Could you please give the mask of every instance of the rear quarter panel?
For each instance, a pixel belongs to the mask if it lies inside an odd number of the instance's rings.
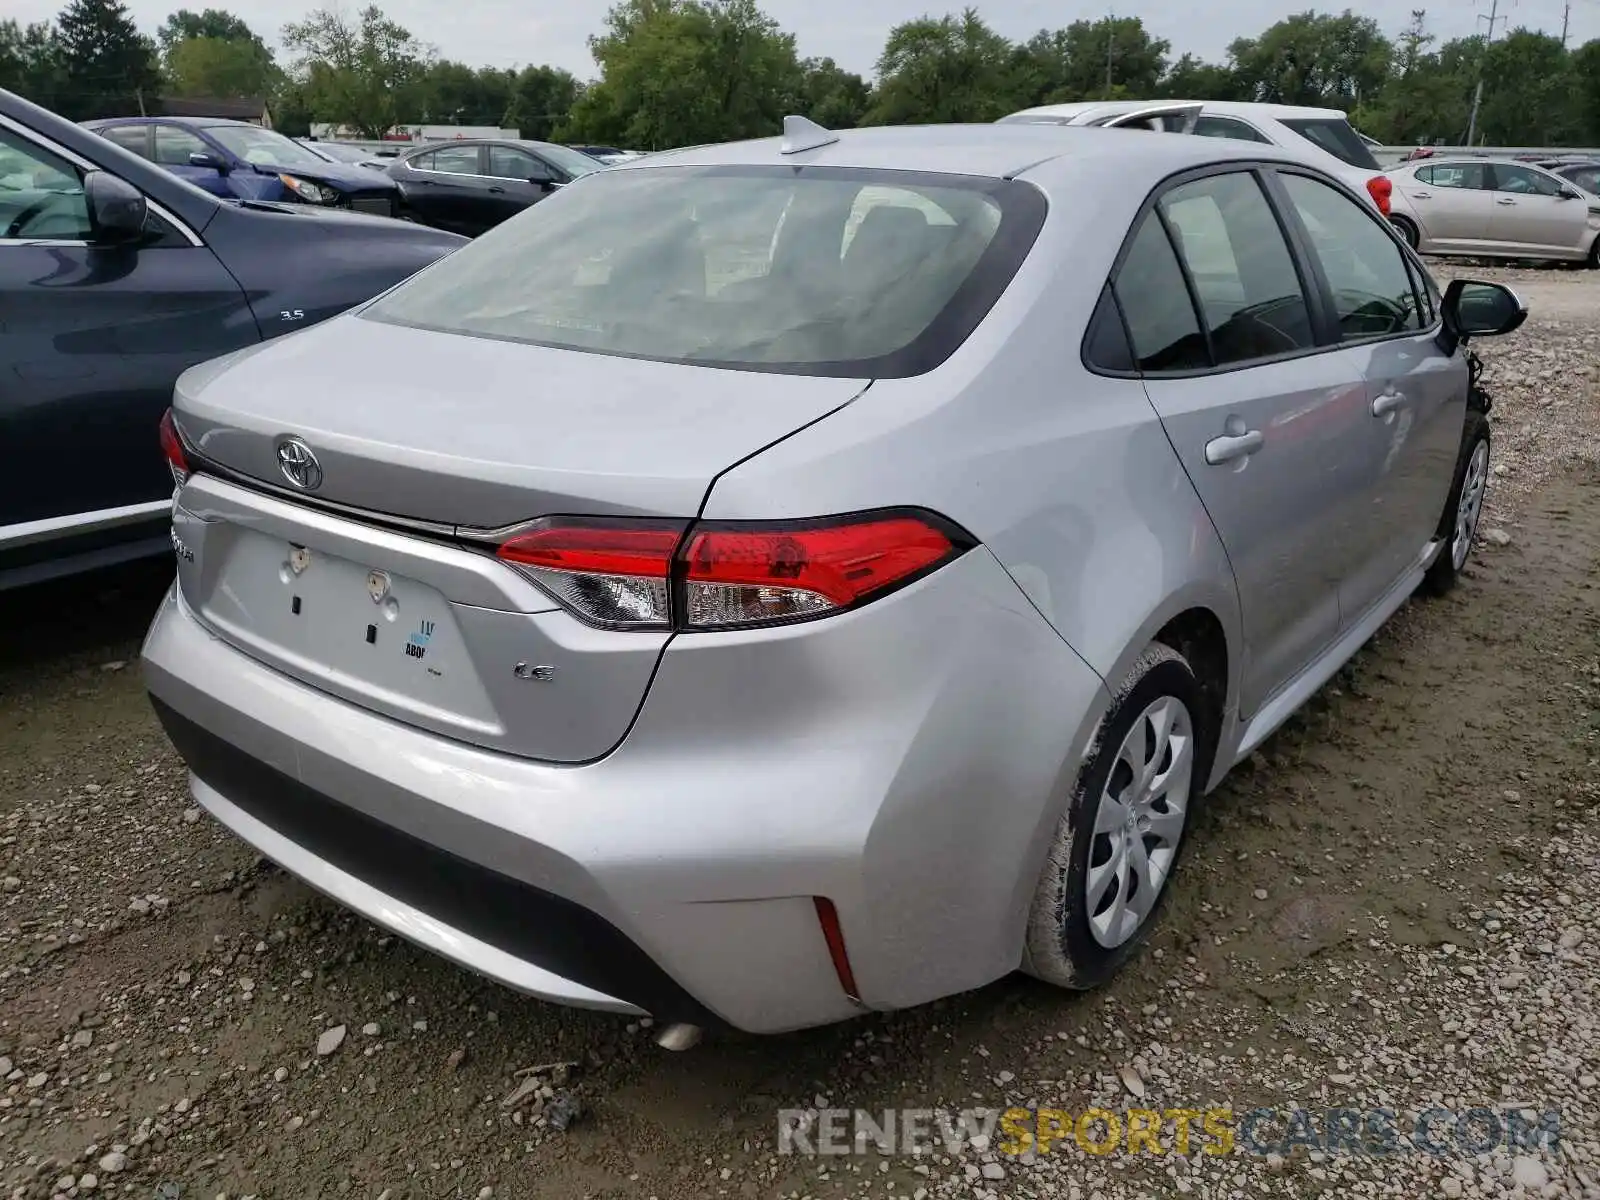
[[[1119,682],[1153,632],[1184,607],[1210,606],[1230,638],[1230,659],[1237,659],[1237,597],[1221,543],[1138,380],[1094,376],[1081,363],[1082,334],[1137,200],[1091,193],[1076,199],[1069,219],[1053,213],[1023,268],[984,322],[950,359],[926,376],[876,381],[854,404],[723,473],[709,492],[704,515],[720,519],[804,517],[889,505],[924,505],[960,523],[989,546],[1046,620],[1104,679]],[[751,403],[759,402],[759,377],[753,377]]]
[[[1186,609],[1197,606],[1213,612],[1229,641],[1228,712],[1234,708],[1242,653],[1237,593],[1222,545],[1138,380],[1097,377],[1081,364],[1083,330],[1139,198],[1092,191],[1074,198],[1070,214],[1053,212],[1028,259],[996,306],[964,345],[937,370],[919,377],[878,381],[848,407],[723,473],[709,493],[704,515],[719,519],[808,517],[892,505],[923,505],[962,524],[989,548],[1042,616],[1084,661],[1114,688],[1161,625]],[[1062,751],[1079,739],[1063,728]],[[753,377],[751,403],[759,402],[759,379]]]

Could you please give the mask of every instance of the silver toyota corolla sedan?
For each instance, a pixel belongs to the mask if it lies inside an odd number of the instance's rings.
[[[374,922],[525,993],[566,1004],[653,1014],[679,1046],[711,1024],[775,1032],[933,1000],[1022,969],[1070,988],[1104,981],[1150,929],[1201,797],[1301,704],[1423,583],[1448,588],[1468,557],[1488,476],[1489,427],[1470,383],[1465,337],[1513,330],[1526,310],[1499,284],[1452,285],[1445,295],[1362,196],[1277,147],[1156,133],[1018,125],[826,131],[791,117],[785,137],[656,156],[591,175],[349,315],[189,371],[161,436],[176,478],[172,534],[179,574],[142,651],[148,687],[203,807],[266,856]]]

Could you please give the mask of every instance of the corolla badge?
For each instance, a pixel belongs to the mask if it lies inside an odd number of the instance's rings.
[[[323,480],[322,468],[313,450],[299,437],[286,437],[279,440],[276,446],[276,455],[281,473],[293,485],[304,490],[314,490],[320,486]]]

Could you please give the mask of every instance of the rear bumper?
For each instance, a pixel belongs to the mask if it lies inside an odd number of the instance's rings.
[[[899,1008],[984,984],[1017,967],[1028,902],[1076,760],[1107,700],[1098,678],[1061,642],[987,552],[981,549],[881,603],[820,623],[758,633],[679,636],[667,650],[635,727],[611,756],[583,766],[555,766],[483,750],[404,725],[301,684],[235,650],[200,626],[174,590],[161,607],[143,649],[147,683],[158,712],[191,769],[194,797],[230,829],[307,882],[394,932],[521,991],[560,1003],[773,1032],[844,1019],[867,1008]],[[815,915],[816,896],[835,902],[862,999],[843,995]]]

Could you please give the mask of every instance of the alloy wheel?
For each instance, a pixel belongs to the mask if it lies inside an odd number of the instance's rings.
[[[1451,546],[1452,563],[1457,572],[1464,566],[1476,534],[1487,484],[1489,449],[1488,441],[1480,440],[1474,449],[1463,479],[1457,510],[1454,533]]]
[[[1162,696],[1145,708],[1124,738],[1106,785],[1098,801],[1085,880],[1086,913],[1091,934],[1101,946],[1112,950],[1130,940],[1152,913],[1174,864],[1186,821],[1195,756],[1194,723],[1188,708],[1177,697]]]

